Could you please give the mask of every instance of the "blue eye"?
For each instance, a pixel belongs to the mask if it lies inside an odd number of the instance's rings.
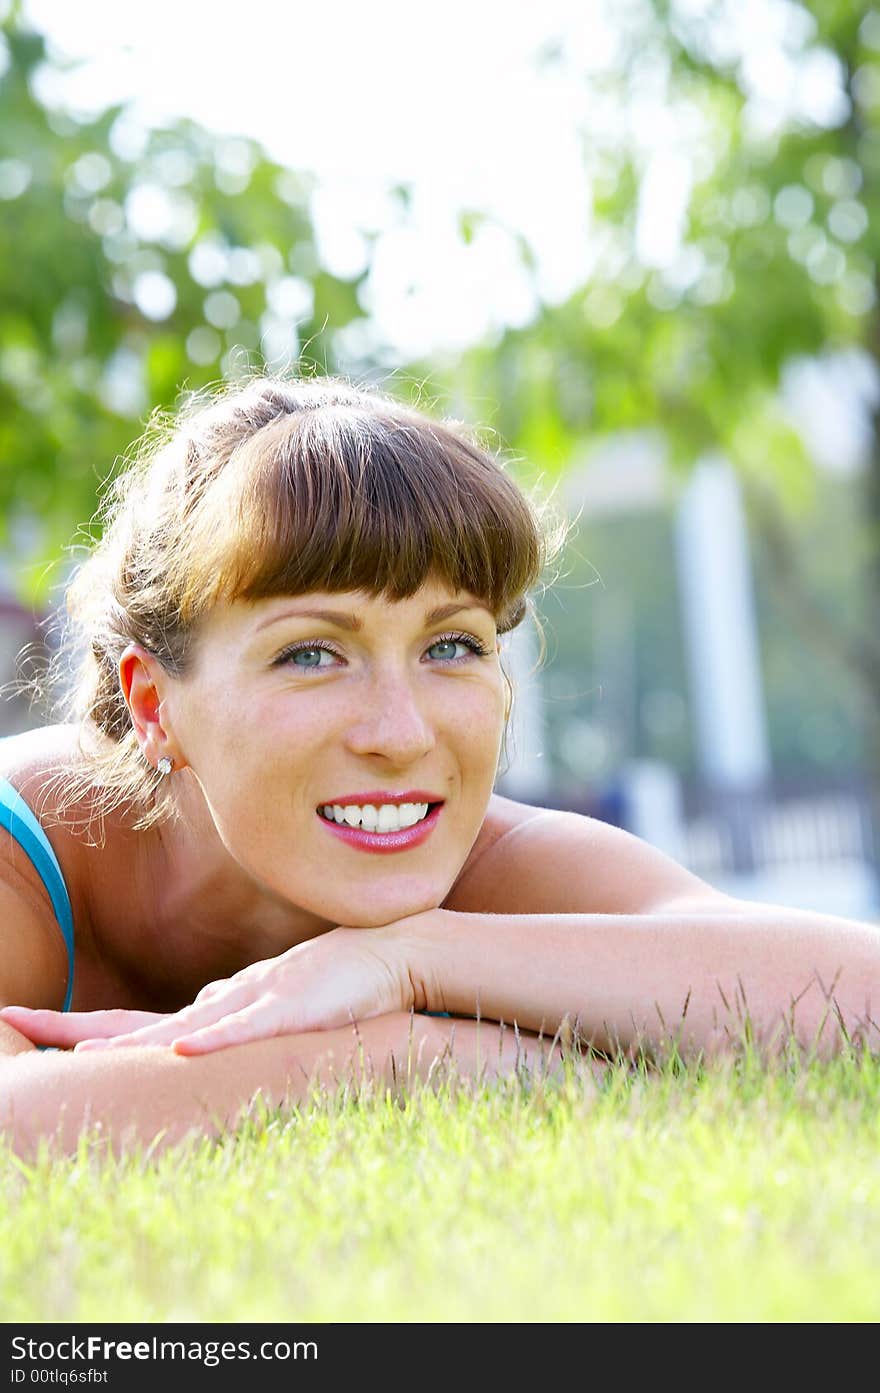
[[[315,655],[325,651],[337,659],[341,656],[335,648],[323,641],[303,641],[286,647],[275,661],[275,666],[294,665],[301,671],[318,671],[333,665],[321,663],[320,658],[315,661],[300,663],[293,663],[298,654]],[[475,656],[486,657],[490,651],[475,637],[462,633],[452,633],[433,640],[427,651],[446,645],[454,649],[457,644],[471,650],[466,655],[438,660],[440,666],[450,666],[465,662]]]
[[[328,652],[336,656],[335,650],[324,644],[313,642],[309,642],[289,648],[280,656],[279,662],[292,661],[300,654],[310,655]],[[317,662],[312,663],[294,664],[305,670],[318,668],[322,666],[319,657]]]
[[[443,646],[454,648],[458,645],[465,646],[462,640],[458,640],[453,638],[442,638],[430,646],[434,649]]]
[[[457,646],[469,649],[469,656],[484,657],[489,656],[489,649],[483,647],[478,638],[473,638],[473,634],[441,634],[439,638],[433,640],[432,648],[441,648],[444,644],[448,648]],[[464,656],[460,657],[451,657],[447,662],[460,663],[465,661]]]

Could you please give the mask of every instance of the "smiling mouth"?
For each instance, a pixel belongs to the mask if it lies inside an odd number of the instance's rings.
[[[337,822],[336,817],[328,818],[323,807],[316,810],[316,815],[332,836],[349,845],[352,849],[371,854],[401,854],[424,845],[435,829],[444,805],[441,801],[429,805],[423,804],[418,807],[418,818],[409,825],[403,824],[383,829],[377,826],[373,831],[358,822],[354,826],[345,816],[341,822]],[[361,809],[357,808],[358,820]]]
[[[404,832],[422,823],[437,809],[442,806],[441,802],[415,802],[392,805],[354,805],[324,804],[317,808],[318,815],[332,824],[381,836]],[[384,812],[386,807],[393,809],[391,815]]]

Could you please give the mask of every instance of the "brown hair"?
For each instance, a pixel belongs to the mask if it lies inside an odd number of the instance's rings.
[[[155,412],[129,466],[109,487],[99,513],[103,534],[75,575],[67,593],[68,623],[59,658],[73,653],[75,676],[63,705],[65,718],[80,721],[83,773],[66,781],[56,812],[88,792],[90,805],[100,816],[125,803],[140,815],[135,827],[148,827],[171,814],[170,801],[139,750],[118,678],[118,658],[131,641],[146,647],[175,676],[185,675],[193,661],[200,621],[216,602],[356,589],[394,601],[410,597],[431,577],[478,596],[492,611],[501,634],[535,612],[529,594],[565,541],[565,522],[547,523],[550,505],[529,500],[498,459],[457,422],[437,421],[379,392],[336,378],[296,379],[262,376],[244,385],[226,387],[207,400],[195,396],[178,414]]]

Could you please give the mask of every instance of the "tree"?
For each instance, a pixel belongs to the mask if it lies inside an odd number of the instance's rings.
[[[152,406],[172,407],[182,388],[196,389],[250,367],[300,361],[301,348],[323,369],[334,370],[334,332],[361,315],[356,281],[341,281],[321,269],[308,206],[313,181],[271,162],[253,139],[217,137],[189,120],[151,131],[138,128],[123,104],[88,119],[63,110],[54,94],[60,60],[49,52],[44,37],[27,29],[16,2],[0,27],[0,546],[19,548],[17,579],[22,599],[42,603],[53,580],[48,567],[95,509],[97,492],[143,427]]]
[[[857,349],[872,360],[880,382],[880,126],[880,11],[848,0],[768,0],[761,6],[734,0],[635,0],[605,7],[615,50],[607,69],[583,76],[589,98],[583,140],[594,218],[592,274],[562,304],[544,305],[535,321],[474,349],[446,372],[450,391],[498,400],[497,429],[506,441],[551,476],[606,432],[656,431],[681,477],[707,452],[723,451],[740,474],[751,526],[808,641],[820,645],[837,671],[844,667],[862,686],[875,784],[880,791],[880,645],[874,620],[880,603],[880,392],[874,397],[872,446],[864,480],[864,533],[854,541],[863,557],[867,597],[862,618],[824,613],[797,565],[796,526],[814,497],[815,472],[802,435],[783,407],[780,394],[786,367],[795,359]],[[652,249],[649,220],[658,200],[680,210],[678,239]],[[562,43],[549,47],[542,60],[569,74],[579,61]]]

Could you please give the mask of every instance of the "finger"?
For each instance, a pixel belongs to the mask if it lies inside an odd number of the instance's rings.
[[[33,1043],[57,1042],[57,1038],[64,1019],[62,1013],[48,1010],[39,1010],[20,1007],[7,1007],[0,1010],[0,1019],[14,1028]]]
[[[10,1006],[0,1010],[0,1016],[34,1043],[68,1047],[90,1038],[106,1038],[161,1019],[159,1013],[122,1010],[66,1013],[43,1009],[34,1009]]]
[[[222,1049],[276,1036],[284,1030],[294,1030],[293,1024],[285,1024],[267,1017],[264,1001],[225,1017],[220,1021],[189,1034],[181,1035],[173,1040],[174,1052],[184,1056],[203,1055]]]
[[[98,1049],[127,1048],[145,1046],[169,1046],[180,1037],[222,1019],[229,1012],[230,1004],[216,999],[208,1003],[195,1003],[176,1013],[155,1018],[155,1024],[147,1024],[142,1028],[128,1031],[113,1038],[85,1040],[81,1049],[89,1051]]]

